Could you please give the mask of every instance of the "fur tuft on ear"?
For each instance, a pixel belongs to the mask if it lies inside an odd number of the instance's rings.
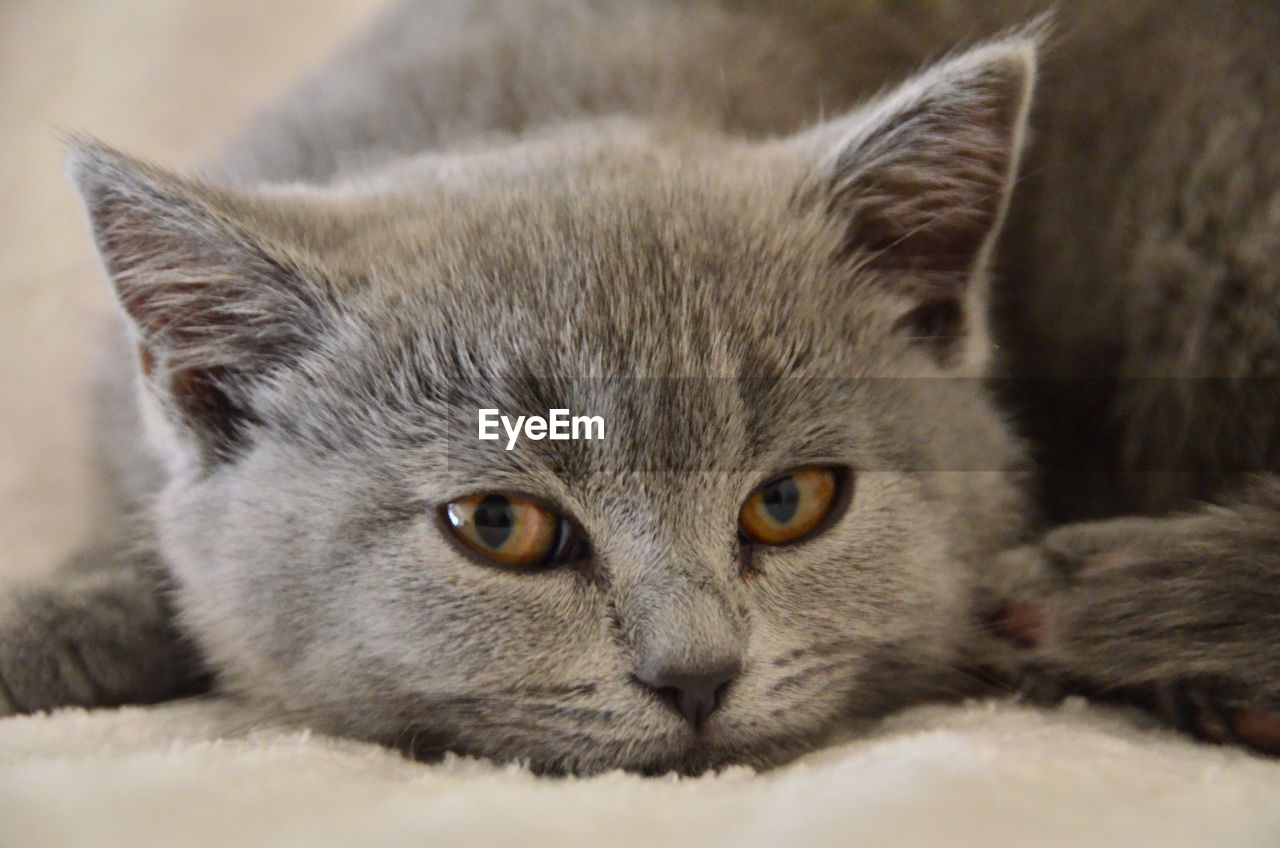
[[[238,449],[245,426],[253,417],[247,391],[253,380],[279,365],[314,337],[321,312],[319,290],[305,283],[298,268],[279,251],[269,249],[237,220],[237,198],[226,191],[168,174],[91,140],[76,139],[68,152],[68,169],[84,203],[97,248],[120,303],[137,335],[140,369],[168,417],[193,437],[202,461],[225,459]]]
[[[987,342],[981,325],[985,288],[979,279],[1003,215],[1017,168],[1035,70],[1038,36],[1025,32],[979,47],[930,69],[862,109],[808,133],[803,140],[818,155],[825,184],[822,189],[829,211],[840,219],[844,232],[837,259],[858,268],[881,272],[913,305],[900,321],[903,331],[931,346],[941,359],[953,361],[962,338],[983,348]]]

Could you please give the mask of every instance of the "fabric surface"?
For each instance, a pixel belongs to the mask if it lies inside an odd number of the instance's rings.
[[[83,846],[504,846],[754,846],[811,845],[902,846],[1280,846],[1280,764],[1231,749],[1196,744],[1163,731],[1141,728],[1127,717],[1077,702],[1047,712],[1006,702],[923,708],[893,718],[873,735],[815,752],[788,767],[760,775],[743,768],[697,779],[645,778],[617,773],[586,779],[540,779],[519,768],[457,758],[426,766],[379,748],[269,725],[226,703],[194,701],[150,709],[63,713],[0,720],[0,845],[59,848]]]

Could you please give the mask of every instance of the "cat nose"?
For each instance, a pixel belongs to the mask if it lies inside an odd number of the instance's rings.
[[[635,674],[637,679],[662,697],[696,729],[700,728],[709,716],[719,707],[730,684],[741,673],[741,662],[736,658],[722,660],[691,668],[662,664],[640,667]]]

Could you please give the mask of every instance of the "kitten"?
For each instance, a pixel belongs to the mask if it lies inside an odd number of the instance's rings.
[[[1162,349],[1187,315],[1221,318],[1201,270],[1212,261],[1265,309],[1275,242],[1265,216],[1274,186],[1259,155],[1280,87],[1231,37],[1271,44],[1280,20],[1263,4],[1082,3],[1058,23],[1025,168],[1019,170],[1040,37],[1035,27],[992,39],[873,97],[873,90],[972,32],[991,34],[1032,16],[1038,4],[763,3],[750,7],[612,0],[415,0],[398,5],[372,31],[247,129],[201,179],[177,176],[85,139],[74,143],[70,166],[126,322],[104,400],[104,453],[118,502],[108,541],[89,548],[54,581],[10,598],[0,615],[0,711],[153,701],[210,688],[334,732],[401,746],[422,757],[448,749],[560,771],[697,771],[737,762],[767,768],[809,749],[856,718],[959,691],[968,665],[988,664],[1100,688],[1128,687],[1206,728],[1264,746],[1280,658],[1269,482],[1259,483],[1250,505],[1182,517],[1066,527],[1023,549],[1035,531],[1029,456],[1005,409],[1017,412],[1045,458],[1095,429],[1046,415],[1057,378],[1099,374],[1263,376],[1268,324],[1239,302],[1221,307],[1252,329],[1243,356],[1181,360]],[[480,409],[529,416],[560,408],[603,419],[605,439],[484,441],[476,431]],[[1118,382],[1070,407],[1114,413],[1118,457],[1134,457],[1154,398]],[[1204,490],[1130,483],[1119,509],[1167,508]],[[1209,472],[1213,435],[1186,431],[1172,468]],[[1201,126],[1209,141],[1148,152],[1152,139]],[[996,372],[1024,379],[1003,409],[984,378]],[[992,285],[987,266],[1012,192],[1014,201]],[[1066,474],[1049,507],[1066,518],[1073,503]],[[1180,45],[1189,68],[1146,67]],[[1179,23],[1205,18],[1205,34],[1191,38]],[[1210,474],[1178,476],[1218,490]],[[1212,404],[1178,394],[1186,411]]]

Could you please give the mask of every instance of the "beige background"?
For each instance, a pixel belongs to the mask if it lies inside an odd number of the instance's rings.
[[[375,0],[0,0],[0,582],[41,572],[77,544],[89,510],[84,473],[89,424],[85,387],[93,338],[110,307],[106,289],[97,272],[74,196],[61,171],[59,131],[85,130],[129,151],[172,166],[191,165],[213,152],[239,121],[325,55],[382,4]]]

